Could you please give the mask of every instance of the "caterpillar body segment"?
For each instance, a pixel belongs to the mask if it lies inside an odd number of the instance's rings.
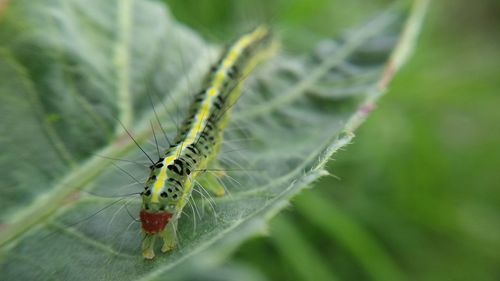
[[[237,40],[223,53],[218,62],[207,75],[203,88],[195,97],[173,143],[151,168],[150,174],[145,183],[145,190],[141,193],[142,199],[142,204],[140,216],[143,239],[142,249],[144,258],[153,259],[155,242],[158,236],[163,240],[162,251],[166,252],[175,248],[177,239],[176,235],[177,221],[190,197],[195,179],[205,183],[208,189],[218,196],[224,195],[224,189],[208,174],[201,174],[209,165],[213,165],[219,151],[223,136],[223,131],[227,125],[232,107],[239,97],[242,82],[259,62],[274,53],[277,45],[271,38],[269,31],[266,27],[260,26]]]

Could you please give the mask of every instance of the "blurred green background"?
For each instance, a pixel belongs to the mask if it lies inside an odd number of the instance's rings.
[[[233,262],[245,265],[272,280],[500,280],[500,108],[500,1],[443,0],[431,3],[428,16],[414,56],[397,76],[367,123],[359,130],[354,143],[336,155],[329,168],[335,177],[324,178],[311,190],[306,191],[295,199],[291,207],[272,221],[268,236],[254,239],[242,246],[234,256]],[[176,17],[217,40],[229,38],[245,25],[252,22],[254,13],[280,27],[288,51],[298,50],[324,35],[336,35],[390,1],[322,1],[218,1],[180,1],[167,1]]]

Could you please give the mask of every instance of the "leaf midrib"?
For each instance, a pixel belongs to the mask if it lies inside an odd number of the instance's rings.
[[[130,38],[132,5],[131,0],[120,0],[118,4],[118,25],[119,29],[118,36],[114,51],[114,58],[113,58],[117,81],[117,101],[119,113],[119,120],[126,128],[131,127],[133,120],[132,98],[130,88],[130,55],[129,44]],[[122,133],[121,127],[117,127],[116,130],[118,134]]]

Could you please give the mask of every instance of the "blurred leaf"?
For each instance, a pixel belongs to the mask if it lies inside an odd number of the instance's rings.
[[[315,193],[309,192],[305,192],[295,201],[294,201],[300,212],[313,224],[327,233],[330,237],[348,250],[359,262],[365,269],[371,280],[405,280],[389,256],[388,258],[385,250],[359,225],[340,210],[335,207],[332,203]]]
[[[286,205],[288,199],[324,173],[323,167],[333,153],[351,141],[353,132],[367,116],[374,103],[405,59],[412,46],[422,19],[426,1],[419,0],[399,40],[405,16],[398,7],[393,7],[337,40],[324,40],[312,54],[296,57],[281,55],[264,64],[246,84],[245,93],[234,110],[234,117],[227,132],[220,159],[225,166],[241,166],[246,172],[232,172],[224,179],[229,191],[228,196],[211,201],[196,197],[196,208],[188,208],[179,225],[180,248],[168,255],[161,255],[152,262],[143,260],[140,254],[140,227],[128,214],[137,214],[140,202],[134,197],[124,196],[142,189],[120,170],[125,168],[134,178],[143,179],[148,169],[129,162],[118,169],[107,159],[97,155],[130,160],[144,160],[134,143],[115,122],[118,117],[151,154],[155,152],[150,120],[154,120],[154,111],[149,102],[150,96],[157,105],[156,111],[169,135],[175,134],[176,116],[182,116],[193,92],[197,90],[210,63],[214,62],[213,47],[203,41],[193,32],[172,20],[160,3],[140,0],[100,1],[25,1],[10,2],[0,34],[0,103],[2,107],[1,146],[6,148],[0,159],[0,167],[9,173],[2,174],[1,221],[0,245],[1,273],[4,279],[29,280],[69,279],[74,280],[166,280],[219,264],[241,241],[263,229],[267,219]],[[325,91],[328,85],[333,89],[331,95]]]
[[[319,281],[323,280],[328,281],[338,280],[333,274],[326,263],[322,260],[321,256],[310,246],[308,242],[290,220],[285,216],[278,216],[272,220],[272,235],[273,243],[278,249],[282,258],[289,263],[290,270],[297,274],[296,280],[314,280]]]

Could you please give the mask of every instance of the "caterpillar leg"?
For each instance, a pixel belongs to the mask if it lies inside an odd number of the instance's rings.
[[[214,195],[219,197],[224,196],[225,192],[224,188],[220,183],[217,178],[222,177],[225,175],[225,171],[218,171],[214,173],[215,174],[209,173],[206,174],[198,180],[202,187],[207,190]]]
[[[144,233],[144,235],[142,245],[143,257],[146,259],[153,259],[155,255],[154,252],[154,247],[156,239],[157,234]]]
[[[169,223],[161,233],[161,236],[163,240],[163,245],[161,249],[162,252],[167,252],[172,250],[176,247],[177,239],[176,233],[177,225],[177,220],[174,220]]]

